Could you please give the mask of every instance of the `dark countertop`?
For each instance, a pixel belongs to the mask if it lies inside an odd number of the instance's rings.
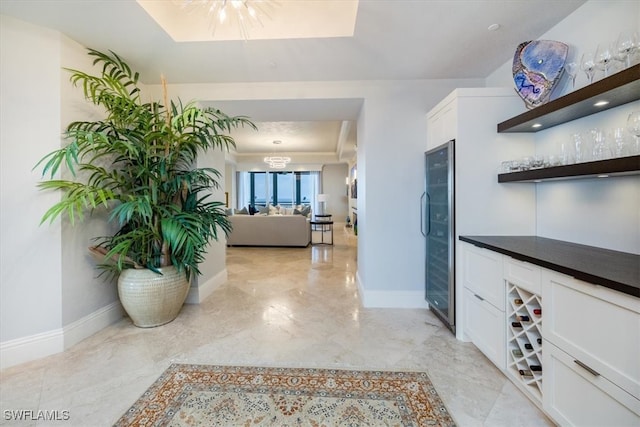
[[[535,236],[460,236],[459,240],[506,255],[518,260],[527,262],[568,275],[580,280],[599,285],[640,298],[640,255],[616,251]]]

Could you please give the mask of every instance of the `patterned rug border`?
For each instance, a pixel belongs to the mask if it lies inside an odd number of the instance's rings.
[[[114,425],[113,427],[147,425],[160,426],[169,425],[173,416],[179,412],[183,404],[192,392],[267,393],[280,394],[291,397],[304,396],[340,398],[349,399],[392,400],[396,402],[399,410],[407,419],[417,420],[417,424],[402,424],[406,425],[455,427],[455,423],[427,373],[423,371],[343,368],[221,365],[172,363],[131,406]],[[405,394],[419,395],[422,389],[412,384],[404,391],[401,386],[411,381],[416,382],[423,386],[428,406],[420,402],[418,398],[406,399]],[[354,391],[353,379],[358,380],[358,387],[373,388],[374,383],[386,387],[386,391],[378,392]],[[300,388],[300,377],[312,377],[306,388]],[[183,385],[171,388],[166,386],[177,381]],[[274,378],[287,378],[286,384],[279,380],[269,383]],[[313,378],[325,379],[325,383],[314,383]],[[267,384],[257,383],[258,377],[260,381],[267,380]],[[244,383],[232,382],[240,378]]]

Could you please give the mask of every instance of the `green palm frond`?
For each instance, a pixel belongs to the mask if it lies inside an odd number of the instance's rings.
[[[222,202],[209,200],[211,190],[220,188],[221,173],[215,169],[194,167],[200,154],[214,150],[228,150],[235,147],[235,141],[229,134],[234,128],[245,127],[257,129],[247,116],[232,117],[215,108],[200,108],[196,102],[169,101],[167,106],[159,102],[141,102],[138,73],[133,71],[125,61],[113,52],[103,53],[89,48],[94,65],[100,67],[100,73],[95,75],[69,68],[71,84],[82,89],[85,99],[105,109],[106,117],[96,121],[77,121],[69,124],[64,133],[67,145],[44,156],[34,168],[42,168],[42,176],[48,179],[38,184],[41,189],[62,191],[62,198],[43,215],[42,222],[50,222],[65,214],[72,223],[84,219],[84,214],[102,206],[110,211],[109,220],[117,225],[118,230],[114,235],[97,237],[98,246],[104,248],[108,261],[99,267],[117,274],[124,268],[144,266],[153,270],[171,264],[188,273],[199,273],[198,265],[204,258],[210,242],[219,238],[221,232],[228,234],[231,228]],[[54,179],[64,167],[72,173],[72,180]]]

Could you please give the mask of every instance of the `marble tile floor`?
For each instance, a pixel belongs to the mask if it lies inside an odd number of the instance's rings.
[[[459,426],[549,426],[553,425],[524,395],[471,344],[458,341],[427,309],[375,309],[361,307],[356,284],[356,238],[350,230],[336,223],[333,246],[312,245],[306,248],[227,248],[228,281],[201,304],[184,306],[178,318],[170,324],[151,329],[135,328],[126,317],[62,353],[3,370],[0,374],[0,425],[34,426],[55,425],[82,426],[108,426],[115,422],[172,362],[180,363],[426,371]],[[4,411],[17,409],[69,411],[69,420],[53,422],[17,422],[8,420]]]

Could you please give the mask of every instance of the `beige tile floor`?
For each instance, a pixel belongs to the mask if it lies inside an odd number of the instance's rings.
[[[459,426],[548,426],[553,425],[471,344],[457,341],[427,309],[370,309],[361,307],[355,282],[357,239],[344,227],[336,224],[335,245],[300,248],[229,248],[227,254],[228,282],[220,287],[201,305],[185,305],[178,319],[164,326],[151,329],[137,329],[125,318],[62,353],[0,371],[0,425],[39,425],[107,426],[116,421],[172,362],[235,365],[290,366],[426,371]],[[7,421],[3,411],[14,409],[69,411],[70,420],[66,422],[35,423]]]

